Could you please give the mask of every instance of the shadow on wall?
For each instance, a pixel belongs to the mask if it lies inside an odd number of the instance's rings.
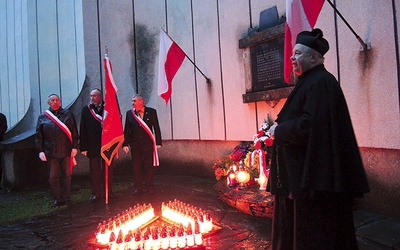
[[[134,90],[138,93],[144,96],[147,103],[150,98],[153,86],[156,81],[155,76],[155,62],[158,57],[158,52],[156,41],[156,37],[159,33],[151,33],[145,25],[136,25],[134,30],[131,33],[129,37],[129,43],[131,50],[131,56],[132,60],[131,65],[131,72],[130,72],[132,79],[137,79],[137,84],[132,83]]]

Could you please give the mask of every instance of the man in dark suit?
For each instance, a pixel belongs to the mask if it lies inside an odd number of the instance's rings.
[[[74,158],[78,151],[78,145],[79,135],[74,114],[70,110],[62,108],[60,97],[56,94],[50,94],[48,97],[48,101],[49,109],[39,115],[37,122],[35,144],[38,151],[40,160],[48,163],[49,169],[49,182],[54,200],[53,207],[56,207],[68,204],[70,201],[70,192],[72,167],[77,164]]]
[[[89,200],[92,202],[96,201],[102,198],[105,191],[104,186],[104,162],[100,154],[101,149],[102,131],[104,104],[102,93],[99,89],[93,89],[90,93],[90,104],[84,107],[81,112],[80,135],[80,147],[81,153],[89,158],[90,171],[91,177],[91,187],[92,195]],[[112,195],[113,169],[110,165],[109,170],[109,187],[110,199]]]
[[[153,183],[155,167],[159,165],[158,160],[157,149],[161,147],[162,143],[161,134],[156,110],[145,106],[143,96],[139,95],[135,95],[132,99],[132,103],[133,109],[126,112],[126,120],[124,130],[124,135],[125,139],[123,145],[123,149],[125,153],[129,152],[129,145],[131,149],[131,154],[134,173],[134,190],[133,195],[134,195],[144,192],[154,193],[154,183]],[[145,186],[143,186],[143,174],[145,181]]]

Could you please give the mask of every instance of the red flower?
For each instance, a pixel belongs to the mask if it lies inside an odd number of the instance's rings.
[[[262,145],[261,146],[261,141],[257,141],[255,144],[255,148],[257,149],[261,149]]]
[[[219,168],[215,170],[215,176],[218,177],[224,176],[225,174],[224,170],[223,170]]]
[[[273,144],[273,140],[271,138],[267,138],[264,142],[264,144],[268,147],[272,146]]]
[[[247,154],[247,150],[248,150],[246,146],[243,146],[239,145],[235,147],[231,155],[231,158],[232,160],[237,162],[244,158],[245,158],[246,154]]]

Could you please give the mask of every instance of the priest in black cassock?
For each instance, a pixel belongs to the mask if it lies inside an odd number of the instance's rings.
[[[329,49],[329,44],[320,29],[315,29],[311,31],[303,31],[298,34],[291,58],[294,72],[298,78],[296,85],[276,119],[277,125],[274,131],[274,149],[268,187],[271,193],[275,196],[272,241],[272,249],[294,249],[298,250],[327,249],[358,249],[353,221],[352,207],[354,198],[359,197],[370,191],[359,150],[354,133],[347,105],[341,88],[335,77],[324,68],[324,55]]]

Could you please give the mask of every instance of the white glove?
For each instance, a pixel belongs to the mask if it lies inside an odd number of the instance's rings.
[[[47,161],[47,159],[44,152],[40,152],[39,155],[39,159],[40,157],[41,161]]]
[[[71,157],[75,157],[77,154],[78,150],[74,148],[71,150]]]

